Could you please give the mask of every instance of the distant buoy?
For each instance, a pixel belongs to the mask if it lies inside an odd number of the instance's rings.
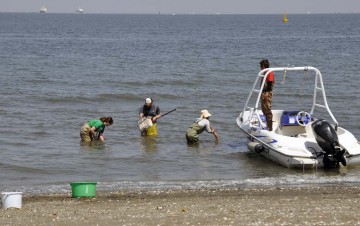
[[[283,16],[283,23],[287,23],[288,21],[286,14]]]

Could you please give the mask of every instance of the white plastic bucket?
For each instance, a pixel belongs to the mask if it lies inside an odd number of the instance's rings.
[[[1,193],[2,197],[2,208],[6,209],[9,208],[19,208],[19,210],[22,206],[22,192],[3,192]]]

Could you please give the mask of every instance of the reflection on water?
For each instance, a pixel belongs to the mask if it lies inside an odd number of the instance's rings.
[[[216,147],[216,144],[214,143],[203,143],[205,144],[200,143],[198,144],[187,144],[187,150],[193,152],[197,154],[203,154],[201,155],[210,154],[215,151]]]
[[[85,142],[80,142],[80,146],[82,151],[104,151],[105,149],[105,143],[100,141],[99,141],[95,140],[97,141]]]
[[[340,176],[346,176],[348,172],[348,168],[346,167],[341,166],[338,168],[325,168],[317,169],[317,171],[315,173],[316,176],[319,177],[323,177]]]
[[[140,142],[141,140],[140,147],[141,145],[141,150],[145,152],[156,152],[158,149],[157,141],[157,137],[153,136],[142,136]]]
[[[274,162],[266,158],[260,154],[255,153],[253,152],[247,151],[244,153],[239,152],[235,154],[232,154],[230,158],[234,158],[241,160],[241,165],[246,165],[248,170],[252,171],[252,177],[261,178],[270,178],[280,176],[289,176],[293,175],[304,176],[308,176],[312,175],[315,178],[326,177],[331,178],[329,177],[334,177],[351,175],[355,173],[352,168],[346,167],[332,168],[328,169],[322,168],[304,168],[306,169],[298,168],[288,168]]]

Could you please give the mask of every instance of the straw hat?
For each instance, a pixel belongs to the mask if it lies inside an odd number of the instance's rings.
[[[209,110],[203,109],[205,110],[201,110],[201,117],[206,118],[210,117],[212,115],[207,111]]]

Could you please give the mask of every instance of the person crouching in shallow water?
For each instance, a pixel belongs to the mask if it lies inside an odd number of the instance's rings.
[[[159,119],[161,117],[160,108],[154,104],[153,105],[153,100],[150,98],[146,98],[145,100],[145,104],[140,107],[139,112],[139,118],[142,119],[143,117],[147,118],[151,118],[153,125],[143,132],[142,135],[155,136],[157,136],[158,133],[157,128],[157,119]]]
[[[105,128],[105,127],[109,126],[113,124],[113,120],[112,117],[101,117],[100,119],[96,119],[90,120],[83,125],[80,132],[81,141],[86,142],[90,142],[93,140],[97,140],[104,141],[104,137],[103,135]],[[97,135],[98,132],[98,137]]]
[[[217,134],[213,128],[211,128],[209,119],[211,115],[206,109],[201,111],[201,115],[200,118],[196,119],[194,123],[189,127],[186,133],[186,139],[188,144],[198,144],[199,142],[199,134],[200,134],[206,130],[208,133],[212,133],[217,141],[219,141],[218,135]]]
[[[274,79],[274,73],[270,72],[267,76],[264,86],[261,96],[261,106],[263,114],[267,117],[266,118],[267,126],[269,131],[272,131],[272,127],[273,121],[272,123],[273,115],[271,110],[272,106],[272,102]],[[262,59],[264,60],[260,61],[260,66],[261,70],[263,70],[270,67],[270,62],[266,59]],[[265,73],[266,75],[266,70]]]

